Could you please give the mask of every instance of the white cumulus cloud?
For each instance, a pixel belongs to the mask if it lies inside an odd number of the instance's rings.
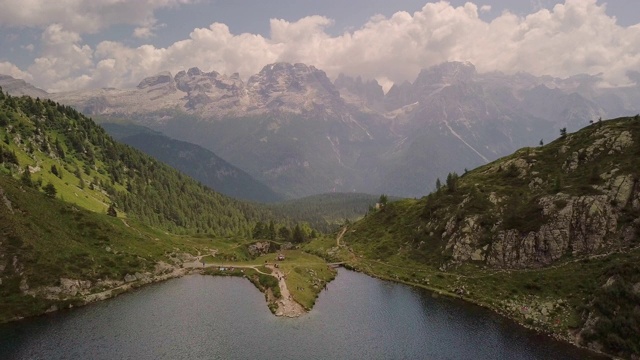
[[[629,83],[629,70],[640,69],[640,24],[626,27],[618,25],[613,17],[607,16],[605,5],[600,5],[594,0],[568,0],[549,9],[542,9],[523,17],[506,11],[491,21],[481,20],[479,13],[489,10],[469,2],[458,8],[444,1],[427,4],[416,13],[398,12],[389,17],[375,16],[359,28],[334,37],[325,30],[333,24],[332,20],[321,16],[310,16],[294,21],[271,19],[271,31],[268,37],[252,34],[233,34],[225,24],[215,23],[205,28],[193,29],[188,38],[164,47],[147,46],[131,47],[119,42],[105,41],[93,48],[83,45],[80,33],[62,25],[48,25],[43,35],[42,53],[27,70],[37,85],[48,89],[67,90],[82,87],[112,86],[116,87],[133,86],[143,78],[167,70],[174,72],[194,66],[206,71],[214,70],[229,74],[237,71],[245,78],[259,71],[263,65],[276,61],[303,62],[324,70],[333,78],[340,73],[378,79],[388,87],[391,83],[414,80],[420,69],[446,61],[470,61],[482,72],[498,70],[509,73],[524,71],[538,75],[569,76],[579,73],[602,74],[606,82],[613,84]],[[144,0],[148,3],[167,4],[177,1]],[[155,23],[142,22],[141,28]],[[139,36],[147,35],[146,30],[140,30]]]
[[[8,62],[0,62],[0,74],[8,75],[18,79],[22,79],[27,81],[31,81],[32,80],[32,76],[28,73],[23,71],[13,64],[12,64]]]

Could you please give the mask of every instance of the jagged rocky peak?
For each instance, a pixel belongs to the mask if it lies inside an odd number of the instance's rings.
[[[365,80],[364,82],[360,76],[354,78],[347,75],[340,74],[334,82],[335,87],[339,90],[341,96],[345,101],[358,107],[365,111],[385,112],[384,100],[385,96],[382,88],[376,80]]]
[[[224,75],[215,71],[205,72],[196,67],[193,67],[187,70],[183,70],[177,73],[174,79],[177,87],[181,91],[187,93],[185,107],[193,110],[200,109],[210,104],[217,104],[216,107],[221,108],[228,107],[237,104],[238,100],[246,95],[245,83],[240,79],[240,75],[236,73],[231,76]]]
[[[475,66],[468,62],[447,62],[421,70],[415,82],[411,83],[407,81],[400,84],[394,84],[385,97],[384,104],[387,111],[392,111],[400,108],[404,106],[413,104],[425,98],[438,93],[446,87],[450,85],[463,83],[464,84],[472,82],[478,75]]]
[[[193,76],[203,75],[203,72],[197,67],[193,67],[189,69],[188,68],[187,75],[194,77]]]
[[[450,84],[461,82],[467,82],[472,80],[477,76],[477,72],[475,66],[469,62],[459,62],[447,62],[421,70],[414,84],[415,86],[420,87],[427,85]]]
[[[315,67],[300,63],[292,64],[290,63],[281,62],[267,65],[257,74],[252,76],[248,82],[248,87],[262,95],[268,95],[269,93],[286,92],[302,93],[306,92],[310,89],[319,90],[324,93],[339,97],[339,93],[324,71],[316,69]]]
[[[144,89],[158,85],[173,84],[174,80],[172,75],[169,71],[165,71],[153,76],[146,78],[139,83],[137,87],[139,89]]]
[[[339,90],[346,90],[353,94],[358,96],[370,103],[375,103],[383,101],[384,97],[384,92],[382,86],[375,80],[369,80],[363,81],[361,77],[359,76],[355,78],[345,75],[341,73],[335,81],[334,84]]]
[[[213,71],[206,73],[194,66],[187,71],[182,70],[176,74],[175,78],[178,88],[182,91],[187,92],[202,91],[206,92],[215,91],[215,89],[230,90],[236,90],[244,88],[244,84],[237,73],[230,76],[223,75],[215,71]]]
[[[407,81],[403,81],[405,82],[398,84],[394,84],[387,93],[384,99],[384,105],[386,110],[389,111],[395,110],[407,105],[414,104],[417,100],[417,95],[413,88],[413,84]]]

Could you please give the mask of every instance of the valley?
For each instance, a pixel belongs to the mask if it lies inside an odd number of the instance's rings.
[[[460,173],[507,155],[523,147],[554,140],[562,127],[573,132],[600,118],[611,118],[639,113],[640,92],[637,84],[612,88],[598,87],[598,75],[578,75],[562,78],[521,73],[510,75],[497,72],[482,73],[470,62],[448,62],[422,69],[413,82],[394,84],[386,93],[374,79],[369,81],[342,75],[332,82],[323,70],[310,65],[279,62],[264,66],[261,71],[244,80],[237,74],[229,75],[192,68],[173,74],[166,72],[141,80],[137,87],[128,89],[100,89],[46,94],[48,98],[67,104],[103,123],[125,121],[145,126],[174,139],[199,145],[245,172],[277,193],[289,199],[330,192],[382,193],[404,197],[422,197],[434,190],[435,180],[452,171]],[[17,94],[35,91],[26,84],[5,80]]]
[[[332,2],[328,1],[74,0],[65,2],[0,0],[0,359],[606,359],[640,360],[640,25],[638,0],[451,1],[425,0]]]

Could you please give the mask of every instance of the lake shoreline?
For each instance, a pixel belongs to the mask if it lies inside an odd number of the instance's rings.
[[[574,338],[556,333],[523,322],[498,308],[474,298],[462,296],[442,289],[422,284],[415,283],[388,276],[381,275],[344,264],[343,267],[348,270],[354,271],[381,280],[405,285],[410,287],[422,289],[430,292],[439,296],[443,296],[477,306],[488,310],[510,321],[519,326],[556,340],[583,350],[589,351],[595,354],[614,359],[611,355],[589,347],[583,346],[576,342]]]
[[[285,316],[278,316],[269,305],[269,289],[263,289],[243,273],[211,271],[213,269],[179,266],[173,266],[173,270],[170,272],[126,283],[95,293],[85,295],[79,299],[67,299],[58,301],[47,310],[30,316],[13,318],[0,324],[5,324],[43,316],[63,310],[70,310],[77,307],[81,307],[106,300],[112,299],[120,295],[142,288],[147,285],[158,284],[168,280],[180,278],[190,275],[197,275],[246,278],[251,283],[265,296],[265,300],[272,314],[277,317],[292,318]],[[357,272],[373,278],[425,290],[438,295],[454,299],[486,309],[519,326],[548,337],[552,339],[601,356],[611,357],[610,355],[585,346],[580,345],[567,336],[563,336],[532,325],[523,323],[520,319],[513,317],[497,308],[474,298],[462,296],[442,289],[422,284],[415,283],[388,276],[381,275],[345,264],[340,266],[347,270]],[[313,309],[305,309],[306,314]],[[230,262],[227,267],[234,267]]]

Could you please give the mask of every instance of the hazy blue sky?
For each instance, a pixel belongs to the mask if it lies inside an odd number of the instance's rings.
[[[226,73],[239,72],[246,78],[266,64],[276,61],[306,62],[323,69],[332,77],[341,72],[377,79],[388,86],[391,82],[412,80],[420,69],[443,61],[458,60],[472,61],[481,71],[498,70],[509,72],[519,71],[565,76],[580,72],[603,73],[606,80],[613,83],[625,83],[627,70],[640,69],[640,0],[490,0],[441,2],[420,0],[172,0],[0,0],[0,72],[24,78],[46,89],[61,90],[105,86],[133,86],[142,78],[164,70],[175,71],[193,66]]]

